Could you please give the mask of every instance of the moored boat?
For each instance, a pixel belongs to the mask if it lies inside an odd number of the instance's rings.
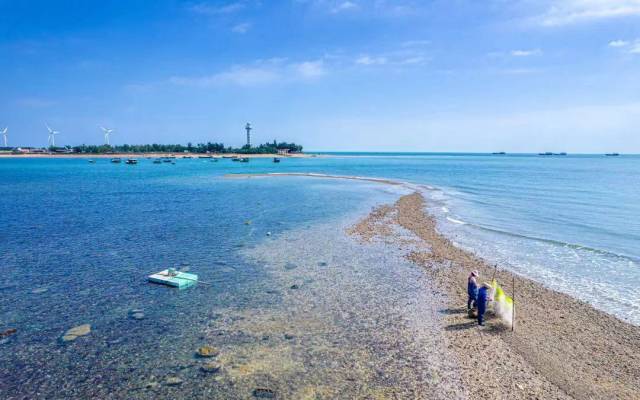
[[[138,163],[138,160],[136,159],[127,159],[125,164],[134,165]]]
[[[111,161],[113,163],[121,163],[121,159],[119,158],[112,158]]]

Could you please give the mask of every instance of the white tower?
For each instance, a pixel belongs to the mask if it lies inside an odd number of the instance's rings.
[[[249,123],[247,123],[245,127],[247,134],[246,132],[247,138],[247,147],[251,147],[251,139],[250,132],[252,129],[251,124]]]

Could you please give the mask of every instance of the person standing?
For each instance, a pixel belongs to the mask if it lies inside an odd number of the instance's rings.
[[[484,314],[486,311],[487,302],[491,300],[491,284],[485,283],[479,288],[476,303],[477,309],[478,311],[477,316],[479,325],[482,326],[484,325]]]
[[[478,291],[477,277],[478,279],[479,275],[478,270],[473,270],[470,274],[468,278],[468,287],[467,285],[468,296],[467,311],[470,311],[474,307],[476,307]]]

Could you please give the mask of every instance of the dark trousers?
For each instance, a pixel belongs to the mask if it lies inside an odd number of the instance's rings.
[[[479,325],[483,325],[483,319],[485,311],[485,307],[478,307],[478,314],[477,312],[478,319],[478,323]]]
[[[474,305],[475,307],[476,300],[475,296],[473,296],[469,295],[468,299],[467,308],[469,311]]]

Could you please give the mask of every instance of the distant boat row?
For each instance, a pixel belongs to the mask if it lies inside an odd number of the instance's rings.
[[[166,156],[168,157],[157,158],[153,160],[154,164],[168,163],[175,164],[175,156]],[[247,157],[235,157],[223,156],[223,158],[231,158],[235,162],[239,162],[248,163],[251,159]],[[125,161],[125,163],[130,165],[134,165],[138,163],[137,159],[130,158]],[[206,159],[212,159],[212,162],[218,162],[218,158],[215,158],[211,156],[200,156],[197,158]],[[122,158],[112,158],[109,162],[118,164],[122,162]],[[280,158],[274,157],[273,159],[273,163],[280,163]],[[88,162],[94,164],[95,160],[89,158]],[[181,158],[192,158],[194,157],[188,156],[184,156]]]

